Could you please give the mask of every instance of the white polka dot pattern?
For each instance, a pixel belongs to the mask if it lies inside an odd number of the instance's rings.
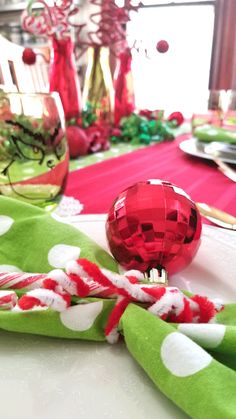
[[[14,221],[11,217],[3,215],[0,215],[0,236],[3,235],[9,231],[11,227],[14,222]]]
[[[206,348],[212,349],[218,347],[222,341],[224,337],[226,329],[226,326],[221,324],[180,324],[178,328],[179,331],[193,340],[200,345],[204,346]]]
[[[80,248],[80,247],[63,244],[57,244],[50,249],[48,253],[48,261],[51,266],[57,268],[65,268],[67,262],[71,260],[75,260],[79,258],[81,249]]]
[[[194,342],[183,334],[177,332],[173,332],[166,336],[161,346],[161,358],[164,365],[173,375],[180,377],[186,377],[195,374],[205,368],[211,363],[212,359],[210,355]]]
[[[81,304],[70,307],[64,311],[60,313],[60,317],[62,324],[71,330],[78,331],[84,331],[90,329],[98,316],[102,312],[103,306],[103,302],[101,301],[85,304]]]
[[[22,272],[22,270],[16,266],[12,265],[9,265],[4,264],[0,265],[0,272]]]

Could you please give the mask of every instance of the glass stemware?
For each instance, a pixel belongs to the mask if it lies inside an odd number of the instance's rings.
[[[195,110],[192,116],[191,121],[192,132],[194,136],[195,128],[202,125],[212,125],[218,127],[224,125],[224,119],[227,107],[227,103],[228,97],[223,90],[210,90],[208,96],[208,100],[205,108],[200,111]]]
[[[63,109],[58,93],[42,94],[44,93],[7,93],[0,90],[0,194],[11,197],[31,203],[47,209],[53,209],[59,201],[64,189],[68,171],[69,156],[65,134],[65,127]]]

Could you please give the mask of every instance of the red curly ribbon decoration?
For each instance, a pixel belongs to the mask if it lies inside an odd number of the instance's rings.
[[[88,31],[86,38],[80,39],[80,33],[77,33],[77,42],[82,49],[80,55],[81,56],[85,49],[88,47],[102,46],[109,47],[111,51],[116,55],[117,53],[116,49],[118,45],[121,45],[121,49],[123,49],[123,44],[126,39],[126,32],[125,25],[130,19],[130,11],[137,11],[141,3],[136,6],[132,5],[132,0],[125,0],[123,7],[118,7],[114,0],[90,0],[90,4],[97,7],[98,11],[93,12],[89,17],[90,22],[95,25],[95,29]]]
[[[79,8],[73,5],[73,0],[54,1],[53,6],[49,6],[45,0],[32,0],[29,4],[27,8],[23,13],[22,18],[22,27],[24,30],[37,36],[38,35],[40,36],[44,35],[49,37],[53,36],[59,39],[69,35],[70,27],[77,28],[78,36],[85,24],[77,24],[70,21],[71,17],[77,15],[79,12]],[[35,9],[33,5],[36,4],[43,7]]]

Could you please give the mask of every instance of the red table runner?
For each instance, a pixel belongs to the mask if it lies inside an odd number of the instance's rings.
[[[186,191],[192,199],[198,202],[204,202],[226,211],[236,216],[236,183],[228,179],[218,171],[214,162],[187,155],[180,150],[178,146],[179,142],[189,137],[189,135],[183,135],[172,142],[166,142],[149,146],[145,148],[80,169],[69,174],[65,195],[73,197],[80,200],[84,207],[83,213],[104,213],[108,211],[113,201],[120,192],[137,181],[155,178],[171,181],[172,182]]]

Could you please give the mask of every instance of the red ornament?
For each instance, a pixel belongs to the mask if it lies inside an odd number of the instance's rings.
[[[170,114],[168,118],[169,121],[172,121],[175,126],[176,127],[180,126],[184,121],[184,118],[181,112],[174,112]]]
[[[75,126],[68,126],[66,129],[66,135],[69,147],[69,151],[70,155],[71,158],[75,158],[79,156],[86,155],[88,152],[90,144],[87,136],[83,129],[80,128]]]
[[[153,116],[153,111],[151,111],[147,109],[143,109],[139,111],[139,115],[144,117],[148,119],[149,120],[154,119]]]
[[[164,40],[160,40],[157,44],[156,47],[157,51],[161,53],[164,53],[168,51],[169,47],[169,46],[168,42]]]
[[[89,145],[89,151],[93,153],[100,151],[104,151],[109,149],[110,147],[109,137],[110,133],[110,127],[104,124],[94,124],[86,128],[86,133],[88,137]]]
[[[183,190],[169,182],[156,179],[137,183],[123,191],[116,199],[109,211],[106,226],[107,237],[110,249],[113,255],[118,262],[127,269],[137,269],[143,272],[149,271],[150,269],[164,267],[170,275],[186,267],[192,260],[197,251],[200,244],[201,226],[201,217],[195,204],[186,194]]]
[[[25,48],[22,55],[22,59],[24,63],[28,65],[32,65],[35,64],[36,60],[36,53],[32,50],[34,49],[29,48]]]

